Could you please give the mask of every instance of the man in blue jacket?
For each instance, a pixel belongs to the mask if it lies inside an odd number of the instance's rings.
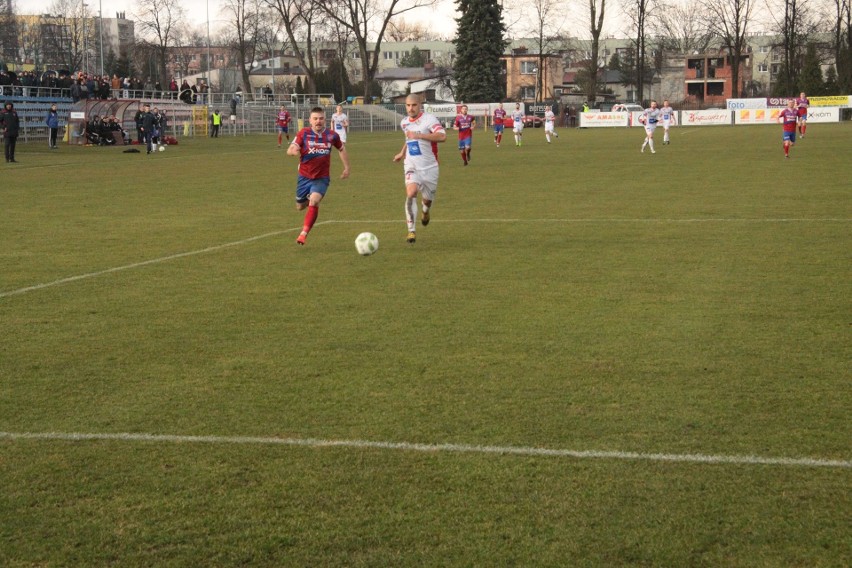
[[[46,122],[47,125],[50,130],[49,137],[49,149],[57,149],[57,140],[59,124],[59,121],[56,103],[53,103],[50,108],[47,115]]]

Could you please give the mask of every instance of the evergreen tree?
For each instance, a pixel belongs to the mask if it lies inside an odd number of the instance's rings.
[[[829,95],[836,95],[840,94],[840,86],[839,88],[837,73],[833,65],[827,69],[826,74],[826,78],[824,88],[824,94]]]
[[[303,85],[301,78],[301,76],[297,76],[297,79],[294,91],[297,94],[304,94],[304,90]]]
[[[824,88],[824,82],[819,60],[816,49],[815,43],[809,43],[807,47],[801,73],[798,79],[799,86],[799,90],[809,94],[818,95],[823,94]]]
[[[399,66],[404,67],[419,68],[424,67],[427,62],[425,55],[418,47],[414,46],[411,51],[400,59]]]
[[[506,97],[505,88],[500,85],[503,68],[500,58],[507,44],[503,36],[506,29],[502,19],[502,5],[496,0],[455,0],[461,16],[457,19],[458,29],[455,41],[457,58],[455,64],[456,98],[461,101],[472,103],[497,101]]]

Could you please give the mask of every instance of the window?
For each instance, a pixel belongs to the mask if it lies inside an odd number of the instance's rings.
[[[770,47],[768,46],[760,46],[759,49],[759,53],[766,53],[770,52]]]
[[[525,86],[521,88],[521,99],[535,99],[535,87],[531,86]]]
[[[763,73],[769,72],[768,71],[768,65],[765,63],[760,63],[762,64],[758,64],[758,66],[757,71]]]
[[[383,52],[383,57],[385,60],[389,60],[392,59],[393,55],[393,53],[391,52]]]
[[[535,74],[537,70],[536,63],[535,61],[520,61],[520,74]]]

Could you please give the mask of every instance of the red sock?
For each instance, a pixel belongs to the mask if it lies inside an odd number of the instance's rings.
[[[303,232],[309,233],[315,222],[318,216],[318,206],[309,206],[305,216],[303,228]]]
[[[279,133],[278,138],[278,145],[281,145],[282,143],[282,135],[283,134]]]
[[[502,133],[498,135],[498,139],[497,142],[498,144],[501,143],[502,139]]]
[[[806,131],[807,126],[805,123],[803,126],[802,124],[802,128],[801,132],[802,136],[804,136]]]
[[[471,150],[469,149],[467,149],[466,152],[466,159],[469,160],[470,158],[470,154]]]
[[[785,155],[788,155],[789,153],[789,145],[784,144],[784,151]]]
[[[464,162],[467,163],[467,160],[466,153],[463,149],[460,153]]]

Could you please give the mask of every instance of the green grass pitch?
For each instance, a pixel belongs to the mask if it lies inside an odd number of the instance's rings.
[[[16,164],[4,165],[0,194],[0,566],[843,566],[852,558],[852,443],[850,382],[852,305],[852,125],[814,125],[784,160],[780,127],[675,127],[671,144],[640,155],[640,129],[566,130],[549,146],[541,129],[527,129],[521,149],[506,135],[499,150],[485,130],[475,132],[471,166],[463,167],[451,132],[441,148],[441,181],[429,227],[419,227],[416,245],[405,243],[403,168],[391,160],[403,143],[400,133],[350,134],[351,179],[339,180],[340,160],[333,155],[331,186],[306,247],[294,244],[304,216],[293,208],[296,162],[268,136],[188,140],[153,156],[106,148],[19,146]],[[381,249],[370,258],[357,255],[352,241],[363,230],[377,234]]]

